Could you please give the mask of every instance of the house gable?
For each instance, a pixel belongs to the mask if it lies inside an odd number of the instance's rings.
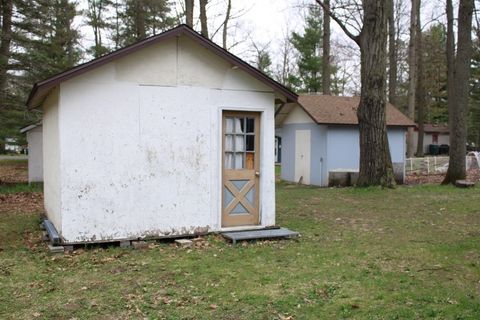
[[[315,123],[312,119],[299,105],[295,105],[291,111],[289,113],[283,122],[283,125],[292,124],[302,124],[309,123],[307,124]]]
[[[86,73],[91,74],[91,70],[96,70],[121,59],[130,57],[136,67],[133,69],[121,62],[115,75],[121,80],[126,80],[148,85],[186,85],[205,84],[205,80],[210,84],[215,83],[211,88],[229,88],[238,90],[236,81],[234,86],[229,85],[229,77],[224,77],[222,84],[227,84],[226,87],[219,86],[219,79],[212,76],[211,68],[213,63],[216,68],[223,64],[224,72],[218,74],[224,76],[227,70],[234,74],[238,73],[255,87],[262,83],[260,91],[275,92],[275,97],[283,101],[297,101],[297,95],[279,83],[270,78],[257,69],[197,33],[184,24],[158,35],[145,39],[134,44],[78,66],[35,84],[28,98],[27,107],[32,108],[39,106],[51,90],[67,80],[75,79]],[[162,48],[155,50],[146,50],[158,44],[167,44]],[[206,78],[201,72],[209,69],[210,73]],[[159,62],[149,65],[143,63],[147,61]],[[183,67],[189,71],[185,73],[179,66]],[[248,90],[253,87],[247,86]],[[140,52],[140,56],[135,54]]]

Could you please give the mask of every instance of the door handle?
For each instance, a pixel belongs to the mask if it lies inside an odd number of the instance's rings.
[[[255,176],[259,177],[260,176],[260,172],[256,171],[258,172],[255,172]]]

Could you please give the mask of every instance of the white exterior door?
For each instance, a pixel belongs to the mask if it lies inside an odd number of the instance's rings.
[[[295,181],[304,184],[310,184],[310,158],[311,134],[310,130],[296,130],[295,135]]]

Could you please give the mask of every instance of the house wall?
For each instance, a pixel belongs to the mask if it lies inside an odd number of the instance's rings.
[[[310,179],[309,185],[328,186],[329,182],[329,172],[333,170],[345,170],[358,171],[360,154],[359,147],[359,136],[358,127],[354,126],[326,125],[319,125],[313,122],[311,119],[301,108],[297,107],[291,111],[285,120],[282,126],[282,161],[281,178],[286,181],[297,182],[295,178],[295,134],[297,130],[309,130],[311,138]],[[398,180],[403,181],[404,176],[405,142],[405,129],[401,128],[388,128],[388,135],[392,159]]]
[[[274,154],[274,94],[272,90],[185,37],[179,37],[150,47],[61,84],[62,111],[60,115],[61,128],[62,184],[62,237],[68,242],[93,241],[181,234],[221,230],[222,110],[261,111],[261,138],[260,212],[262,226],[275,225]]]
[[[427,154],[429,153],[429,146],[430,144],[434,144],[433,141],[433,134],[431,133],[426,133],[424,134],[424,138],[423,145],[424,153]],[[440,145],[444,144],[449,145],[450,145],[449,133],[439,133],[438,136],[438,143],[434,143]],[[414,130],[414,150],[418,149],[417,148],[418,142],[418,132]]]
[[[26,132],[26,136],[28,145],[28,179],[29,183],[34,182],[43,182],[43,143],[42,126],[38,126]]]
[[[328,177],[326,169],[327,141],[327,126],[323,125],[317,125],[301,108],[295,107],[285,120],[281,129],[282,143],[282,151],[281,178],[287,181],[295,182],[295,148],[296,150],[295,139],[296,131],[301,130],[306,130],[310,132],[310,139],[311,143],[310,154],[310,184],[317,185],[326,185]]]
[[[327,151],[327,172],[335,170],[347,170],[358,171],[360,158],[359,134],[358,127],[348,126],[328,126]],[[405,148],[405,134],[406,130],[403,128],[394,128],[390,127],[388,130],[388,135],[391,157],[397,181],[403,182],[404,174]]]
[[[42,138],[43,152],[44,192],[44,203],[46,214],[60,233],[62,230],[62,221],[61,202],[62,198],[61,181],[61,154],[60,149],[61,145],[60,138],[60,125],[59,121],[60,113],[60,109],[59,90],[56,89],[47,97],[43,104],[43,140]]]

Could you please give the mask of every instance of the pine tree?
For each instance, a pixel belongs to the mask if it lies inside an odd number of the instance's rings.
[[[14,0],[15,19],[12,19],[11,50],[7,62],[6,82],[4,91],[5,95],[0,110],[0,144],[6,137],[15,138],[19,141],[24,141],[24,136],[19,133],[19,128],[31,122],[38,121],[39,117],[39,111],[28,111],[25,106],[25,102],[33,83],[70,68],[77,64],[81,56],[81,52],[78,45],[79,36],[77,31],[73,27],[73,20],[78,13],[75,2],[67,0]]]
[[[309,9],[303,34],[293,32],[291,41],[298,54],[298,74],[290,76],[289,81],[291,86],[301,91],[312,92],[322,92],[322,40],[323,30],[322,26],[323,22],[322,13],[318,6],[311,6]]]
[[[123,25],[119,31],[116,26],[115,31],[118,32],[119,41],[120,46],[125,46],[148,37],[162,32],[174,26],[175,24],[175,19],[170,15],[171,11],[171,3],[166,0],[123,0],[123,4],[118,5],[121,8],[118,12],[120,21]]]
[[[90,47],[87,51],[88,53],[92,54],[95,59],[103,55],[109,51],[109,48],[104,44],[103,40],[103,34],[109,25],[106,15],[109,8],[112,4],[112,0],[88,0],[88,8],[85,13],[87,25],[91,26],[92,30],[94,34],[94,45]]]

